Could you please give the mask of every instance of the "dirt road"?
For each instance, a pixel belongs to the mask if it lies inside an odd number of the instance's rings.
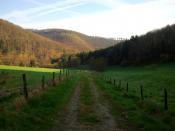
[[[117,123],[114,117],[112,116],[110,107],[107,100],[106,101],[102,101],[101,97],[103,97],[100,92],[92,77],[91,78],[85,77],[86,78],[82,79],[76,87],[73,94],[72,95],[69,102],[66,106],[64,110],[58,115],[58,119],[55,124],[55,126],[52,131],[120,131],[122,130],[118,128]],[[85,94],[86,92],[86,97],[82,99],[81,96]],[[83,83],[85,83],[85,82],[90,84],[87,85]],[[86,91],[85,89],[84,85],[85,87],[86,85]],[[85,100],[85,103],[82,102]]]

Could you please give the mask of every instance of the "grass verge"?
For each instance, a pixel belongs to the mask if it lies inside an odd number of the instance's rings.
[[[57,86],[56,87],[52,87],[42,94],[41,95],[32,97],[30,100],[19,108],[15,108],[15,104],[8,104],[8,106],[5,106],[1,105],[0,110],[0,130],[7,130],[11,131],[18,130],[26,131],[33,130],[39,130],[44,131],[42,130],[47,130],[52,127],[56,116],[55,114],[62,109],[64,105],[68,102],[70,96],[79,78],[77,77],[73,77],[75,78],[65,81],[64,81]],[[18,102],[21,103],[21,102],[22,101]]]
[[[165,112],[161,109],[162,107],[158,104],[150,99],[145,100],[144,103],[141,102],[139,97],[138,96],[134,96],[133,93],[127,95],[125,90],[123,90],[119,89],[108,83],[107,83],[103,80],[96,77],[96,82],[101,91],[103,91],[105,99],[109,99],[109,101],[111,101],[112,110],[112,114],[115,116],[118,121],[120,126],[125,129],[128,130],[134,130],[159,131],[157,130],[163,131],[167,131],[171,130],[175,128],[173,123],[175,122],[175,116],[173,115],[169,112]]]
[[[80,99],[79,114],[79,122],[82,124],[89,125],[94,124],[98,122],[97,117],[95,114],[94,110],[93,109],[93,101],[91,92],[90,87],[90,81],[88,77],[87,76],[83,76],[82,78],[81,89]],[[88,73],[85,74],[88,75]]]

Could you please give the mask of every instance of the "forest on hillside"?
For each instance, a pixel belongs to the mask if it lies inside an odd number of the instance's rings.
[[[147,34],[139,36],[133,36],[128,40],[126,40],[115,45],[111,47],[104,49],[93,51],[95,52],[83,53],[77,54],[77,59],[79,59],[81,65],[82,64],[96,64],[96,66],[105,65],[120,65],[124,66],[129,65],[139,65],[157,63],[174,62],[175,60],[175,25],[169,25],[165,27],[164,28],[152,31],[147,33]]]
[[[115,65],[120,65],[124,66],[131,65],[140,65],[156,63],[175,62],[175,25],[169,25],[161,29],[151,31],[144,35],[138,36],[133,36],[128,40],[116,41],[118,40],[87,36],[83,34],[72,31],[62,30],[57,29],[55,30],[41,30],[37,35],[36,31],[31,31],[25,30],[13,24],[3,20],[0,20],[0,64],[12,65],[31,66],[37,66],[54,65],[64,67],[69,67],[83,65],[89,65],[98,69],[100,69],[100,66]],[[112,47],[104,48],[104,44],[106,46],[110,46]]]
[[[105,48],[113,45],[117,43],[118,41],[113,39],[109,39],[98,37],[93,37],[89,36],[73,31],[58,29],[33,30],[29,29],[24,29],[21,27],[2,19],[0,19],[0,64],[9,65],[31,66],[48,67],[55,67],[62,66],[65,61],[63,59],[59,59],[62,57],[82,52],[95,51],[93,50]]]
[[[30,30],[33,32],[48,38],[58,42],[62,42],[63,44],[67,45],[72,48],[76,49],[78,52],[87,51],[91,51],[95,50],[109,47],[114,45],[120,42],[122,40],[116,40],[112,38],[106,38],[94,36],[90,36],[77,32],[69,30],[59,29],[45,29],[41,30]]]
[[[4,20],[0,20],[0,64],[11,65],[30,66],[43,66],[48,65],[50,64],[52,59],[60,57],[65,51],[69,52],[73,52],[72,50],[65,45],[60,44],[62,43],[56,42],[51,40],[31,32],[24,29],[9,22]]]

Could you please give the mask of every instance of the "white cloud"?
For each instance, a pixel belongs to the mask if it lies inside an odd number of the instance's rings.
[[[74,7],[84,4],[85,4],[84,0],[72,0],[58,1],[58,2],[46,5],[43,2],[43,4],[34,0],[28,0],[26,1],[30,1],[30,2],[39,4],[39,6],[32,8],[24,10],[15,10],[9,13],[5,14],[2,16],[1,17],[1,18],[9,20],[7,19],[16,19],[18,21],[20,20],[22,22],[28,22],[26,21],[30,22],[34,17],[46,15],[50,13],[54,13],[54,12],[68,9]]]
[[[62,6],[64,7],[54,8],[53,9],[43,12],[41,12],[34,16],[34,17],[47,15],[48,14],[55,13],[56,12],[65,10],[70,8],[79,6],[85,4],[85,2],[80,2],[82,3],[75,3],[70,5]],[[75,13],[75,12],[74,11],[74,13]]]
[[[41,6],[42,4],[42,6],[45,5],[45,4],[36,0],[22,0],[24,1],[32,4]]]
[[[125,37],[129,38],[132,35],[138,35],[146,33],[148,31],[165,26],[168,24],[171,24],[175,22],[175,0],[144,0],[147,2],[137,3],[127,3],[120,0],[66,0],[57,2],[52,4],[42,6],[40,5],[37,7],[29,9],[22,11],[14,11],[3,16],[6,19],[16,18],[19,21],[15,23],[27,28],[34,28],[38,29],[51,28],[60,28],[69,29],[81,32],[90,35],[95,35],[107,37]],[[105,6],[110,7],[110,10],[97,13],[90,14],[84,15],[78,12],[71,11],[70,9],[77,6],[88,3],[86,2],[101,4]],[[51,14],[56,12],[63,11],[63,10],[73,14],[76,16],[70,18],[53,21],[49,21],[38,22],[30,20],[35,17],[40,16]],[[32,0],[32,2],[37,4],[36,0]]]
[[[85,33],[89,35],[95,35],[107,37],[125,37],[129,38],[132,35],[139,35],[151,30],[162,27],[168,24],[171,24],[175,22],[175,5],[174,0],[153,0],[155,1],[150,1],[145,3],[129,4],[124,3],[119,6],[108,11],[103,12],[89,15],[80,16],[76,18],[71,18],[62,20],[54,21],[49,21],[41,23],[28,23],[22,24],[24,27],[29,28],[37,28],[41,29],[48,28],[60,28],[69,29],[82,32],[83,33]]]

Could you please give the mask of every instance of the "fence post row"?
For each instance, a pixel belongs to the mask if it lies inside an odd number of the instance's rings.
[[[28,94],[27,85],[26,74],[22,74],[23,84],[23,90],[24,96],[27,101],[28,98]]]
[[[167,111],[168,109],[168,95],[167,90],[168,89],[164,88],[164,110]],[[141,101],[145,100],[144,99],[143,86],[144,85],[140,85],[140,93]],[[103,77],[105,81],[111,83],[112,85],[112,78],[110,77],[105,76]],[[126,91],[128,94],[129,89],[129,85],[127,81],[126,87]],[[119,90],[121,87],[121,81],[120,79],[118,85],[117,83]],[[114,78],[113,81],[114,87],[116,85],[116,81]]]

